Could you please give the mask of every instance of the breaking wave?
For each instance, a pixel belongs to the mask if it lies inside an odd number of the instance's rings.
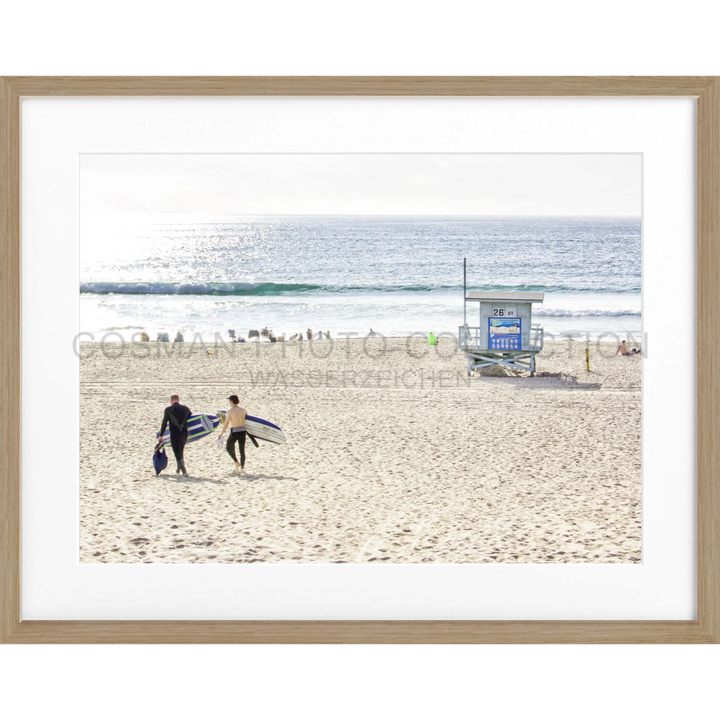
[[[590,317],[613,316],[617,317],[626,316],[641,316],[640,310],[611,310],[589,309],[570,310],[564,309],[536,308],[532,312],[533,316],[564,317]]]
[[[271,296],[316,293],[358,293],[455,291],[462,293],[462,285],[432,285],[428,284],[406,285],[369,285],[365,286],[295,283],[206,282],[184,283],[156,282],[108,282],[100,281],[80,283],[80,292],[96,294],[163,295],[247,296]],[[578,287],[559,285],[489,285],[468,287],[468,290],[491,291],[569,292],[619,292],[623,291],[589,287]],[[624,292],[639,292],[639,288],[631,288]],[[638,313],[617,313],[621,314],[640,314]]]

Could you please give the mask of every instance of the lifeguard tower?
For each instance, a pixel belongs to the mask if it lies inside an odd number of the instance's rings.
[[[464,323],[459,329],[458,339],[460,349],[466,353],[468,374],[472,374],[473,370],[498,365],[528,370],[532,376],[535,372],[535,355],[543,349],[543,329],[541,325],[532,323],[532,303],[543,303],[544,292],[468,292],[464,289]],[[468,303],[471,304],[470,315],[478,318],[478,325],[468,325]]]

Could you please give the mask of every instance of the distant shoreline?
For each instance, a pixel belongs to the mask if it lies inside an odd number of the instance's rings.
[[[357,342],[391,340],[401,340],[405,341],[427,339],[427,334],[419,334],[409,335],[379,335],[375,337],[367,337],[357,336],[349,338],[345,337],[332,337],[329,342],[353,343]],[[122,340],[127,344],[142,346],[158,346],[178,345],[203,347],[216,344],[214,337],[201,341],[188,340],[176,343],[172,340],[165,342],[152,339],[148,341],[132,340]],[[286,340],[273,343],[264,339],[258,341],[254,339],[243,342],[235,342],[228,339],[221,339],[216,343],[221,346],[226,345],[230,346],[245,345],[274,345],[279,344],[295,346],[310,343],[324,343],[329,341],[325,339],[319,340],[315,339],[311,340],[295,341]],[[565,337],[545,340],[545,346],[575,342],[584,344],[588,342],[587,338]],[[80,340],[80,345],[101,345],[111,342],[116,343],[121,341],[117,338],[105,340]],[[437,340],[447,343],[450,339],[457,343],[457,335],[450,337],[446,334],[436,333]],[[595,344],[609,345],[617,344],[615,340],[598,340],[590,338],[590,343]],[[621,338],[630,333],[619,332],[615,334]]]

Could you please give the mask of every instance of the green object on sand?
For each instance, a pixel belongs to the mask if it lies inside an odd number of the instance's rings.
[[[428,344],[431,345],[437,345],[438,343],[436,336],[431,332],[428,337]]]

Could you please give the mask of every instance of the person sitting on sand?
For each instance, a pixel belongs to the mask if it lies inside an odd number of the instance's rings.
[[[171,405],[165,409],[162,423],[158,438],[162,437],[169,424],[171,446],[176,459],[177,467],[177,474],[182,473],[186,478],[188,475],[184,462],[184,448],[186,444],[188,436],[188,432],[187,421],[191,414],[191,410],[186,406],[180,404],[178,395],[172,395],[170,399]]]
[[[313,336],[313,334],[312,330],[308,328],[307,333],[307,340],[312,340]]]
[[[297,339],[298,335],[299,334],[295,333],[289,339],[289,341],[295,341]]]
[[[246,457],[245,454],[245,445],[247,433],[247,429],[245,426],[246,410],[239,406],[239,399],[235,394],[228,397],[232,405],[226,415],[226,419],[218,439],[221,440],[226,429],[230,425],[230,432],[227,439],[226,450],[235,462],[234,474],[245,474],[244,466]],[[238,462],[235,450],[235,442],[237,441],[240,451],[240,461]]]
[[[323,338],[323,334],[321,330],[317,332],[317,338],[318,340],[322,340]]]
[[[376,337],[376,333],[370,327],[370,330],[367,336],[368,338],[375,337]]]
[[[326,331],[326,339],[331,339],[330,332],[328,331]]]
[[[616,350],[616,355],[619,353],[624,356],[630,356],[641,353],[639,352],[641,351],[637,348],[628,349],[627,347],[626,340],[623,340]]]
[[[174,339],[174,342],[184,342],[184,336],[183,334],[179,329]]]

